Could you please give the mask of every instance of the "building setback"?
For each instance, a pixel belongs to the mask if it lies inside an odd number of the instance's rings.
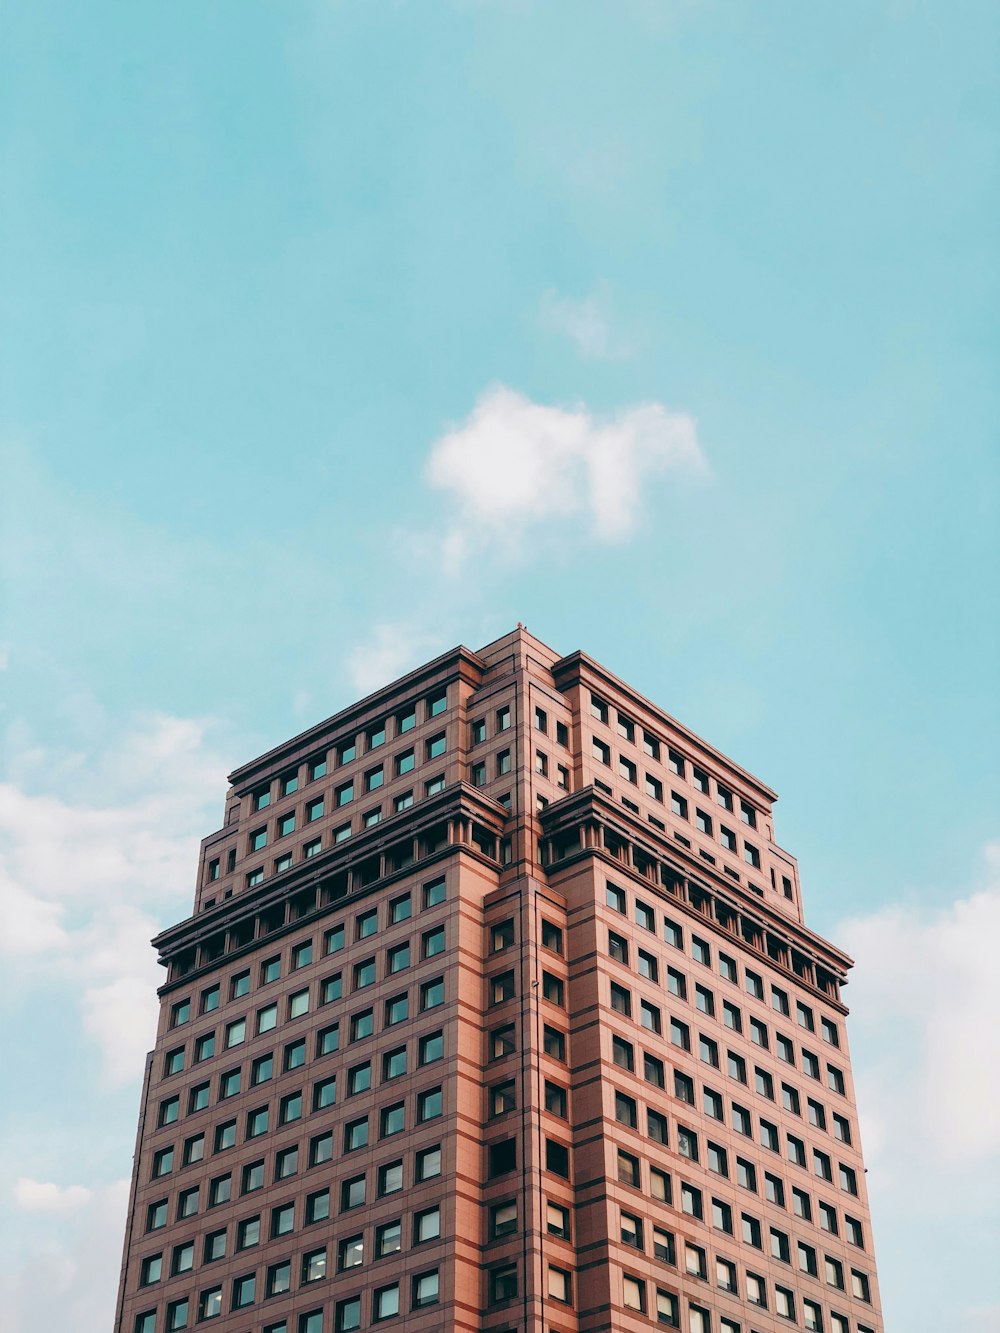
[[[581,652],[560,657],[521,627],[477,652],[457,648],[232,773],[223,827],[203,841],[193,915],[154,940],[166,969],[156,1043],[146,1065],[116,1325],[117,1333],[166,1333],[205,1325],[220,1333],[343,1333],[372,1326],[453,1333],[641,1333],[655,1325],[698,1333],[773,1333],[793,1327],[830,1333],[883,1333],[841,989],[851,960],[804,926],[796,861],[774,842],[772,791]]]

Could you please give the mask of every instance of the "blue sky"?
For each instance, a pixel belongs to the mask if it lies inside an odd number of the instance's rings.
[[[996,673],[998,643],[998,9],[984,0],[795,4],[454,2],[63,4],[9,0],[0,18],[3,241],[0,245],[4,767],[0,803],[5,1090],[0,1296],[16,1333],[40,1326],[37,1292],[80,1333],[109,1327],[143,1053],[152,1040],[150,933],[189,911],[198,838],[218,825],[227,770],[451,644],[482,644],[520,620],[559,650],[585,649],[779,789],[778,837],[800,860],[808,920],[856,953],[853,1034],[888,1325],[917,1333],[1000,1328],[1000,1297],[985,1275],[1000,1238],[996,967],[987,945],[1000,926]],[[515,451],[526,480],[504,491],[497,464]]]

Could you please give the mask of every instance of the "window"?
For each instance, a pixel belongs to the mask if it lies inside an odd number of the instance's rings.
[[[380,1258],[399,1252],[401,1248],[401,1225],[399,1221],[393,1221],[377,1227],[375,1233],[375,1257]]]
[[[663,1061],[647,1052],[643,1052],[643,1071],[645,1080],[651,1084],[661,1089],[665,1087],[665,1069]]]
[[[282,1097],[279,1107],[279,1124],[283,1125],[291,1123],[300,1119],[302,1115],[302,1094],[300,1090]]]
[[[736,1103],[732,1103],[732,1124],[735,1131],[747,1137],[752,1137],[752,1119],[749,1111]]]
[[[677,1150],[680,1155],[696,1162],[699,1160],[698,1140],[696,1132],[688,1128],[678,1125],[677,1130]]]
[[[441,1234],[440,1215],[439,1205],[423,1210],[414,1214],[414,1245],[438,1238]]]
[[[491,1004],[495,1005],[503,1003],[513,998],[515,993],[515,974],[513,969],[502,973],[496,974],[492,977],[490,990],[491,998]]]
[[[774,1095],[773,1078],[768,1072],[763,1070],[759,1067],[755,1067],[755,1088],[758,1093],[770,1100],[774,1100]]]
[[[770,1249],[772,1257],[784,1263],[790,1263],[790,1246],[787,1234],[771,1226],[770,1231]]]
[[[639,1112],[637,1112],[635,1098],[625,1096],[625,1092],[615,1092],[615,1119],[621,1125],[627,1125],[629,1129],[635,1129],[639,1121]]]
[[[415,1165],[415,1179],[420,1182],[439,1176],[441,1172],[441,1150],[439,1145],[434,1146],[420,1151],[416,1154]]]
[[[641,1313],[646,1313],[646,1283],[640,1279],[624,1274],[623,1279],[623,1304],[625,1308],[635,1310]]]
[[[563,1144],[551,1138],[545,1138],[545,1169],[563,1178],[569,1179],[569,1149]]]
[[[718,1045],[714,1040],[700,1034],[699,1039],[699,1058],[705,1063],[717,1068],[719,1065],[719,1060]]]
[[[765,1182],[765,1197],[777,1206],[784,1208],[785,1204],[784,1185],[781,1179],[769,1172],[765,1172],[764,1178]]]
[[[723,1099],[720,1094],[705,1086],[703,1090],[703,1101],[705,1114],[714,1119],[723,1122],[724,1118]]]
[[[513,1079],[493,1085],[490,1090],[490,1117],[496,1117],[516,1109],[515,1085]]]
[[[674,1074],[674,1094],[680,1100],[690,1105],[694,1105],[695,1099],[694,1084],[692,1078],[675,1069]]]
[[[332,1160],[333,1154],[333,1140],[332,1131],[314,1136],[310,1141],[310,1148],[309,1165],[314,1166]]]
[[[424,959],[431,958],[445,951],[445,929],[443,925],[422,934],[422,955]]]
[[[785,1016],[789,1016],[789,1001],[787,993],[780,988],[772,985],[771,990],[771,1007],[777,1012]]]
[[[430,796],[444,790],[445,782],[444,775],[439,775],[425,783],[425,795]]]
[[[704,986],[696,985],[695,990],[695,1001],[697,1009],[709,1016],[714,1016],[715,1008],[715,1002],[713,992]]]
[[[807,1193],[796,1187],[792,1187],[792,1193],[793,1211],[795,1215],[802,1218],[807,1221],[811,1221],[812,1213],[810,1196]],[[834,1228],[835,1226],[835,1213],[834,1215]]]
[[[610,982],[610,1001],[611,1007],[614,1011],[627,1017],[631,1017],[631,991],[615,982]]]
[[[762,1146],[774,1152],[779,1152],[779,1139],[778,1128],[771,1122],[761,1119],[760,1122],[760,1141]]]
[[[757,1185],[756,1168],[754,1164],[742,1158],[737,1157],[736,1161],[737,1173],[737,1182],[743,1188],[755,1193],[757,1192]]]
[[[437,978],[422,984],[420,992],[420,1006],[422,1011],[428,1010],[444,1003],[444,983],[443,978]]]
[[[229,1049],[244,1042],[246,1038],[246,1020],[241,1018],[227,1024],[225,1036],[225,1048]]]
[[[421,1092],[417,1098],[417,1120],[420,1124],[443,1114],[443,1098],[442,1089],[439,1087]]]
[[[764,1049],[768,1049],[768,1031],[766,1025],[755,1018],[749,1019],[749,1028],[751,1040],[754,1044]]]
[[[681,1187],[681,1204],[682,1212],[699,1219],[703,1216],[702,1192],[695,1187],[684,1182]]]
[[[140,1285],[149,1285],[161,1280],[162,1272],[162,1253],[143,1258],[140,1269]],[[222,1235],[224,1243],[225,1231]]]
[[[336,1333],[350,1333],[361,1328],[361,1297],[352,1297],[347,1299],[338,1301],[335,1308],[335,1327]],[[321,1333],[322,1325],[322,1312],[317,1312],[319,1317],[315,1325],[315,1333]]]
[[[198,1316],[200,1321],[220,1316],[222,1309],[222,1289],[220,1285],[201,1292],[199,1298],[199,1312]]]
[[[686,999],[686,978],[683,973],[669,966],[667,972],[667,988],[669,992],[681,999]]]
[[[630,1071],[634,1070],[634,1052],[632,1044],[617,1036],[612,1036],[612,1062],[619,1067]]]
[[[636,1188],[640,1186],[639,1159],[619,1148],[617,1157],[618,1165],[618,1180],[622,1183]]]
[[[661,1012],[659,1007],[646,1000],[640,1000],[640,1021],[642,1026],[657,1034],[661,1033]]]
[[[725,1260],[717,1258],[716,1263],[716,1278],[717,1286],[722,1290],[735,1293],[737,1289],[737,1278],[735,1265]],[[740,1333],[739,1325],[723,1319],[721,1326],[723,1333]]]
[[[865,1302],[870,1302],[870,1286],[868,1276],[861,1271],[851,1269],[851,1290],[854,1297]]]
[[[174,1148],[171,1146],[158,1150],[154,1155],[152,1173],[153,1178],[163,1177],[173,1170]]]
[[[355,1095],[369,1090],[371,1086],[371,1064],[369,1060],[354,1066],[348,1070],[348,1095]]]
[[[672,1044],[686,1051],[690,1051],[690,1031],[688,1025],[675,1018],[671,1018],[670,1027],[670,1037]]]
[[[209,1188],[209,1206],[213,1207],[229,1201],[231,1197],[232,1180],[230,1173],[214,1178],[211,1182]]]
[[[341,1181],[341,1211],[346,1211],[364,1204],[366,1196],[366,1178],[363,1174]]]
[[[199,1037],[195,1044],[195,1062],[197,1063],[212,1057],[215,1053],[215,1034],[212,1032]]]
[[[514,1299],[517,1295],[518,1290],[517,1269],[516,1264],[505,1264],[489,1270],[489,1300],[491,1304],[498,1304]]]
[[[399,1289],[399,1283],[393,1283],[376,1289],[373,1298],[373,1320],[378,1321],[399,1314],[400,1310]]]
[[[376,980],[376,961],[373,957],[353,965],[353,990],[357,991],[374,984]]]
[[[664,1115],[651,1109],[647,1108],[647,1135],[652,1141],[664,1144],[668,1143],[667,1132],[667,1119]]]
[[[857,1186],[857,1178],[854,1169],[840,1162],[839,1167],[839,1181],[841,1189],[853,1195],[857,1195],[858,1191]]]
[[[608,931],[608,951],[611,958],[627,966],[629,961],[628,954],[628,943],[626,939],[614,932]]]
[[[438,1270],[434,1269],[414,1277],[413,1282],[412,1309],[418,1309],[435,1304],[439,1297],[439,1281]]]
[[[558,1029],[546,1024],[543,1028],[543,1047],[546,1054],[557,1061],[565,1062],[565,1035]]]
[[[688,802],[682,795],[674,791],[671,791],[671,811],[678,817],[686,820],[688,817]]]
[[[410,966],[410,947],[408,941],[387,950],[387,974],[394,974]]]
[[[564,984],[562,980],[549,972],[543,970],[542,983],[542,991],[544,999],[552,1004],[560,1007],[564,1007]]]

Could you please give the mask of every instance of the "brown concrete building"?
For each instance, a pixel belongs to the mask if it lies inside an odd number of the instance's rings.
[[[851,960],[804,926],[796,862],[774,840],[771,790],[580,652],[562,658],[521,628],[475,653],[459,647],[233,773],[222,828],[203,841],[194,914],[155,940],[166,968],[157,1041],[146,1068],[116,1333],[166,1333],[205,1325],[221,1333],[341,1333],[364,1328],[535,1333],[643,1333],[655,1324],[696,1333],[773,1333],[793,1327],[830,1333],[881,1333],[882,1325],[841,991]]]

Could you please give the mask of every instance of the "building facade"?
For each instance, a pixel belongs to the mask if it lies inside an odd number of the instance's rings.
[[[772,791],[579,651],[562,658],[521,628],[475,653],[459,647],[232,773],[222,828],[203,841],[193,915],[154,940],[166,969],[155,1049],[147,1060],[115,1333],[165,1333],[205,1326],[221,1333],[341,1333],[383,1325],[416,1333],[643,1333],[654,1325],[699,1333],[772,1333],[792,1327],[829,1333],[883,1333],[841,989],[851,960],[804,925],[796,863],[774,840]]]

